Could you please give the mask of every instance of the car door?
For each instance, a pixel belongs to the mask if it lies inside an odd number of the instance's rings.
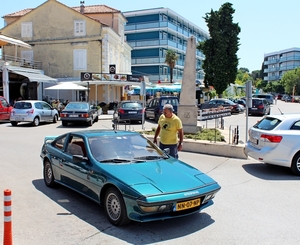
[[[5,120],[9,120],[10,114],[11,109],[8,103],[4,98],[0,98],[0,121]]]
[[[63,161],[65,175],[64,178],[64,183],[76,190],[95,199],[97,199],[99,189],[95,183],[94,179],[95,174],[93,169],[93,165],[87,156],[87,147],[86,143],[83,138],[79,136],[75,136],[71,134],[66,145],[65,156],[64,163]],[[72,157],[75,155],[83,156],[86,159],[82,161],[76,160]]]
[[[147,107],[146,108],[146,117],[149,118],[154,118],[154,111],[155,105],[155,101],[157,101],[156,99],[152,99],[149,103]]]
[[[40,110],[42,110],[41,113],[43,116],[43,121],[48,121],[52,120],[52,112],[53,112],[52,108],[48,103],[44,102],[40,102],[41,104],[42,109]]]

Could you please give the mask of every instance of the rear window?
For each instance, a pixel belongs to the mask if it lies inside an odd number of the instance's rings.
[[[272,95],[254,95],[253,97],[267,99],[272,99]]]
[[[252,99],[252,105],[255,106],[262,104],[263,104],[263,101],[262,100],[258,100]]]
[[[134,102],[127,102],[129,103],[125,103],[121,104],[121,108],[142,108],[142,105],[140,103]]]
[[[166,104],[170,104],[174,106],[178,106],[178,99],[174,98],[172,99],[162,99],[161,101],[161,105],[164,106]]]
[[[282,121],[277,118],[267,117],[263,119],[254,125],[253,127],[258,129],[267,130],[272,130],[276,127],[281,123],[281,122]]]
[[[32,104],[28,102],[17,102],[14,104],[14,108],[17,109],[30,109],[32,108]]]

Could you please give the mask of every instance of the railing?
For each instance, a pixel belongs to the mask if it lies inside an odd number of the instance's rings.
[[[16,66],[28,68],[42,70],[42,62],[40,61],[31,60],[23,59],[22,58],[13,56],[0,54],[0,60],[1,60],[8,63],[8,65],[12,66]]]

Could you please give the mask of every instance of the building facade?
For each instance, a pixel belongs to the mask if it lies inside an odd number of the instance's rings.
[[[264,80],[270,82],[277,81],[281,79],[284,73],[288,71],[293,70],[300,66],[300,48],[290,48],[283,50],[279,51],[265,54],[264,57]]]
[[[109,65],[114,64],[116,68],[116,73],[127,74],[131,74],[131,47],[125,42],[124,29],[126,19],[120,11],[109,7],[105,5],[100,5],[84,6],[83,0],[80,6],[71,8],[55,0],[49,0],[33,9],[26,9],[15,13],[9,14],[3,17],[6,23],[5,27],[1,29],[1,33],[14,37],[31,45],[31,49],[21,48],[17,50],[17,58],[21,61],[20,66],[25,63],[32,69],[36,69],[35,64],[39,64],[39,69],[43,70],[46,75],[55,79],[59,82],[68,81],[81,82],[81,72],[104,73],[109,73]],[[104,101],[109,102],[120,99],[123,92],[124,84],[111,83],[108,80],[105,84],[90,83],[88,95],[90,101],[97,103]],[[43,97],[49,97],[53,99],[67,100],[76,100],[85,99],[87,96],[86,92],[70,91],[60,91],[58,96],[57,91],[46,90],[42,89]],[[7,45],[2,48],[4,57],[10,56],[14,56],[16,50],[11,46]],[[44,83],[36,85],[45,88],[51,85]],[[22,76],[19,79],[26,81],[26,76]]]
[[[199,27],[187,20],[168,8],[155,8],[153,9],[140,10],[124,12],[123,13],[127,20],[127,23],[125,29],[126,40],[132,48],[131,57],[132,74],[140,75],[141,74],[149,77],[150,82],[154,83],[161,82],[170,82],[170,70],[168,66],[165,62],[165,54],[168,49],[174,49],[178,56],[175,68],[173,70],[173,82],[180,82],[182,79],[185,59],[187,39],[191,36],[196,37],[196,42],[205,40],[209,37],[208,33],[203,30]],[[203,80],[202,63],[204,56],[201,51],[196,50],[196,79]]]

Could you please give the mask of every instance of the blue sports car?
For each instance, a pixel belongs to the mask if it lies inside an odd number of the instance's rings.
[[[179,160],[170,157],[166,152],[161,150],[147,138],[137,132],[127,131],[101,130],[85,130],[76,132],[71,132],[58,136],[49,136],[45,137],[40,156],[44,165],[43,172],[45,185],[52,188],[57,184],[63,185],[82,194],[103,206],[108,220],[114,225],[124,225],[132,221],[144,222],[179,217],[195,213],[213,204],[213,199],[220,188],[217,182],[199,170]]]

